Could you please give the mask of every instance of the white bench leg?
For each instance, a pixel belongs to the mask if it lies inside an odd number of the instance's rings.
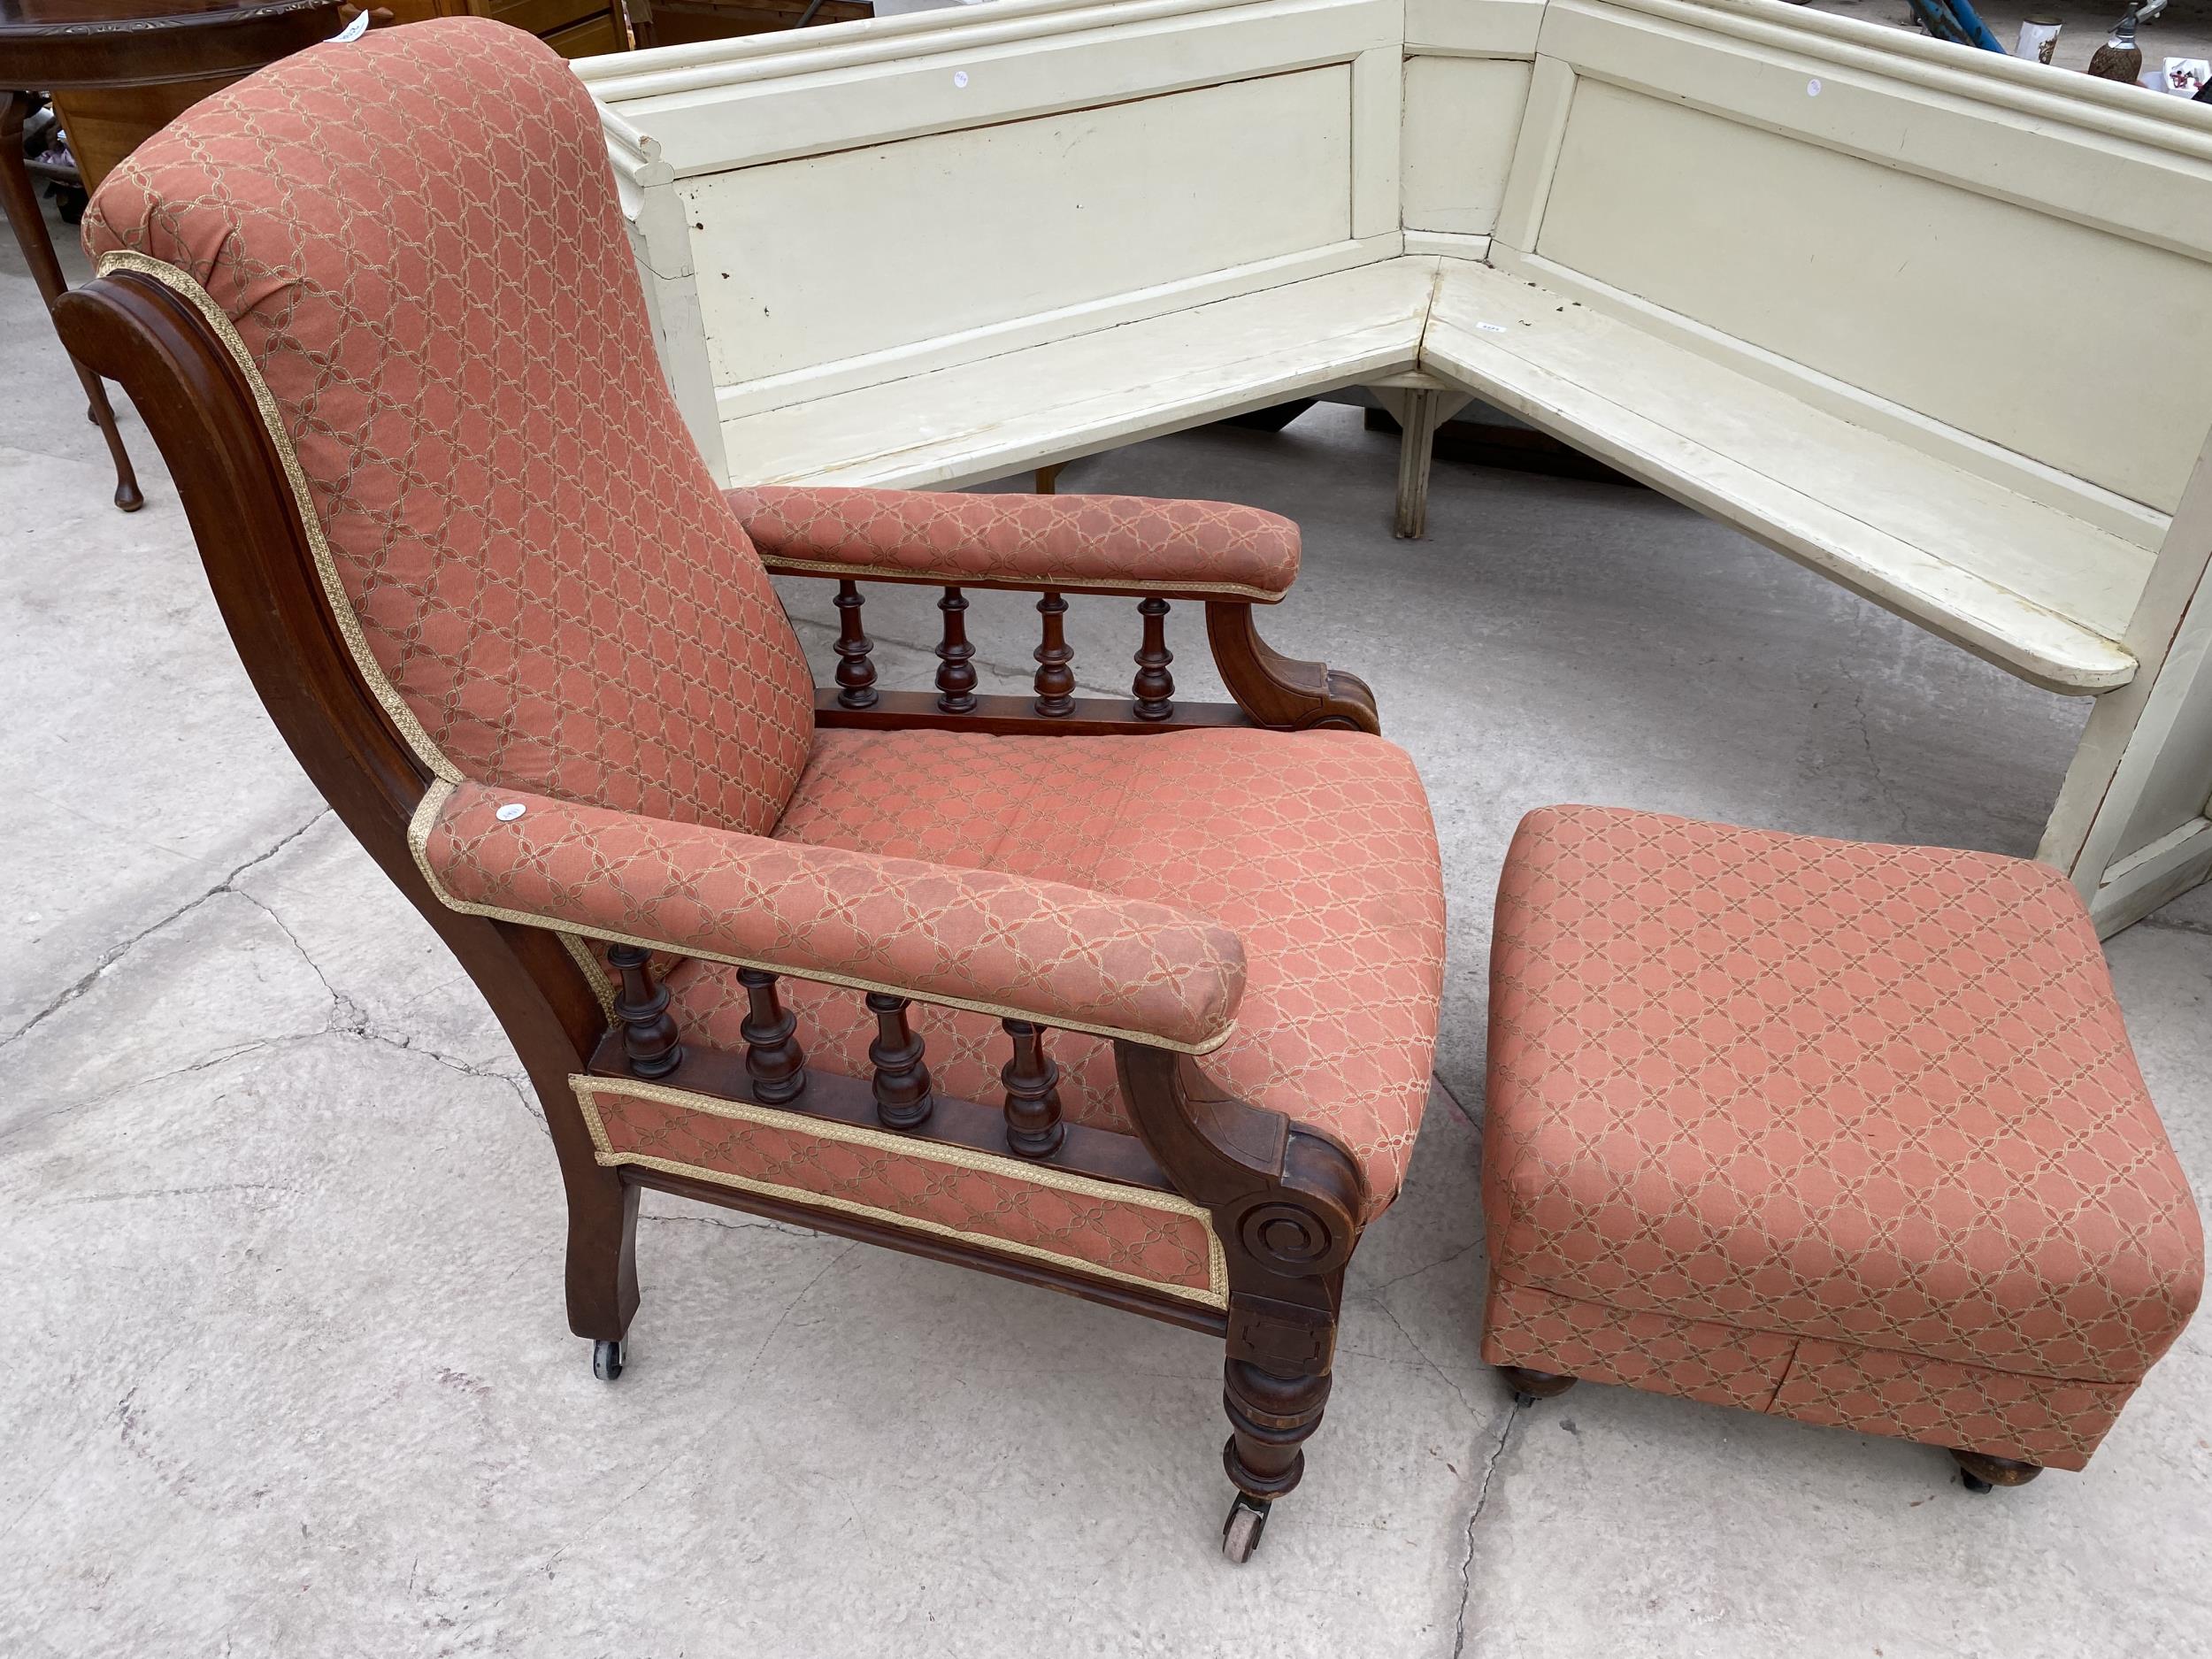
[[[2098,700],[2037,856],[2067,872],[2088,904],[2101,936],[2110,936],[2212,874],[2212,818],[2207,816],[2208,796],[2212,796],[2212,666],[2206,659],[2212,627],[2203,626],[2185,653],[2179,640],[2157,670]]]
[[[2142,667],[2134,681],[2098,699],[2037,856],[2067,872],[2089,905],[2100,934],[2108,937],[2212,874],[2212,580],[2208,580],[2208,556],[2212,554],[2212,446],[2208,447],[2177,511],[2127,637]]]
[[[1401,539],[1420,539],[1425,535],[1428,490],[1435,435],[1439,428],[1471,400],[1468,395],[1454,390],[1425,387],[1377,386],[1369,390],[1402,426],[1402,442],[1393,534]]]

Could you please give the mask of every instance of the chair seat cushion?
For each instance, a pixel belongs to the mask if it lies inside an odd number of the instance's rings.
[[[1249,1101],[1333,1132],[1358,1156],[1369,1187],[1369,1214],[1386,1207],[1400,1187],[1425,1102],[1441,987],[1444,908],[1437,841],[1420,781],[1404,752],[1369,734],[1334,731],[1288,733],[1233,728],[1107,738],[1003,736],[937,730],[818,731],[810,761],[775,833],[784,839],[1031,875],[1188,907],[1230,926],[1246,948],[1248,986],[1230,1038],[1200,1062],[1216,1080]],[[996,1102],[1010,1044],[995,1018],[917,1003],[912,1010],[936,1088],[951,1096]],[[783,983],[810,1065],[865,1079],[873,1023],[856,992],[788,979]],[[1048,1050],[1063,1070],[1059,1093],[1069,1121],[1126,1130],[1110,1042],[1057,1032]],[[734,1049],[746,1003],[733,969],[693,961],[670,976],[675,1017],[695,1040]]]
[[[1502,881],[1494,950],[1484,1195],[1494,1275],[1519,1310],[1710,1353],[1718,1331],[1777,1336],[1770,1380],[1818,1352],[1893,1354],[2027,1376],[2131,1385],[2178,1334],[2196,1304],[2203,1268],[2199,1215],[2132,1056],[2098,941],[2073,890],[2054,870],[2016,859],[1937,849],[1868,845],[1709,825],[1634,811],[1565,806],[1531,814],[1515,837]]]

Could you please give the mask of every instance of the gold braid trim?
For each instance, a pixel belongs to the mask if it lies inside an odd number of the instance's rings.
[[[227,314],[188,272],[134,250],[115,250],[102,255],[96,268],[100,276],[122,269],[143,275],[171,289],[192,305],[223,342],[249,386],[265,431],[285,471],[332,617],[364,680],[422,764],[437,778],[453,784],[465,775],[440,749],[391,682],[368,647],[359,618],[340,576],[302,467],[274,399],[249,349]]]
[[[606,967],[581,936],[569,932],[557,931],[556,935],[589,983],[608,1020],[611,1023],[615,1018],[616,987]],[[438,892],[441,902],[447,902],[444,893]]]
[[[1121,1185],[968,1148],[643,1082],[574,1075],[570,1078],[602,1165],[635,1164],[804,1205],[876,1219],[906,1231],[932,1234],[991,1250],[1053,1263],[1082,1274],[1142,1286],[1219,1310],[1227,1307],[1228,1288],[1225,1253],[1208,1211],[1179,1195]],[[1098,1264],[1062,1252],[1004,1240],[853,1201],[641,1154],[613,1151],[595,1098],[601,1094],[634,1096],[718,1117],[789,1131],[960,1169],[995,1174],[1033,1187],[1195,1220],[1208,1242],[1208,1285],[1204,1287],[1179,1285]]]
[[[1211,580],[1162,580],[1048,575],[1033,577],[870,565],[864,564],[801,559],[760,552],[763,565],[772,574],[833,576],[856,581],[877,581],[891,584],[972,586],[1019,582],[1013,591],[1127,594],[1133,590],[1147,594],[1179,594],[1191,597],[1274,604],[1282,602],[1288,589],[1272,591],[1245,584]]]

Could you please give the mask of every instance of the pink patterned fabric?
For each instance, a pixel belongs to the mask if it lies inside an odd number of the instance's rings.
[[[1517,834],[1502,881],[1494,948],[1485,1200],[1494,1272],[1509,1286],[1608,1310],[1803,1340],[1798,1348],[1901,1356],[1900,1376],[1947,1377],[1939,1365],[2086,1385],[2133,1385],[2177,1336],[2198,1302],[2203,1239],[2194,1202],[2139,1079],[2095,935],[2074,892],[2054,871],[2024,861],[1935,849],[1863,845],[1573,806],[1532,813]],[[2091,1413],[2069,1431],[2089,1446],[2109,1423]],[[2012,1426],[2047,1446],[2047,1430],[2023,1417]]]
[[[232,320],[270,388],[368,649],[428,739],[458,772],[487,782],[661,818],[761,833],[776,822],[810,744],[812,690],[803,657],[757,557],[697,455],[660,373],[592,101],[561,58],[524,32],[489,20],[441,19],[307,50],[211,97],[142,148],[107,180],[82,222],[88,253],[139,252],[188,272]],[[426,159],[426,134],[456,165]]]
[[[649,943],[680,955],[711,954],[795,974],[822,974],[924,998],[973,1003],[1051,1024],[1104,1028],[1194,1048],[1211,1045],[1230,1025],[1244,985],[1243,953],[1235,934],[1217,922],[1168,904],[1091,891],[1057,880],[740,834],[464,783],[442,804],[419,849],[424,866],[448,902]]]
[[[1627,1312],[1521,1286],[1493,1271],[1485,1310],[1482,1351],[1486,1362],[1679,1395],[1716,1404],[1764,1412],[1773,1401],[1797,1344],[1793,1337],[1644,1312]]]
[[[1363,733],[1328,731],[1292,734],[1235,729],[1122,738],[1003,737],[959,733],[825,730],[777,835],[815,844],[1009,872],[1195,911],[1228,926],[1243,942],[1248,982],[1233,1030],[1200,1064],[1243,1099],[1333,1131],[1361,1158],[1371,1215],[1387,1206],[1401,1186],[1425,1102],[1441,987],[1444,905],[1435,834],[1417,776],[1402,750]],[[947,1094],[995,1102],[1008,1042],[993,1020],[956,1010],[916,1008],[932,1073]],[[851,992],[786,981],[810,1065],[865,1079],[871,1022]],[[1049,1039],[1069,1120],[1126,1129],[1109,1044],[1064,1031]],[[671,979],[679,1019],[699,1041],[733,1048],[744,1003],[729,971],[698,963]]]
[[[1092,588],[1205,590],[1272,603],[1289,589],[1299,570],[1300,538],[1296,525],[1276,514],[1234,503],[1102,495],[986,495],[842,488],[764,486],[731,491],[727,499],[772,567],[826,568],[926,578],[954,584],[987,580],[1044,583],[1070,592]]]
[[[1928,1444],[2020,1459],[2055,1468],[2081,1470],[2114,1423],[2136,1386],[2041,1376],[1640,1312],[1627,1312],[1514,1285],[1494,1272],[1485,1317],[1482,1356],[1492,1364],[1514,1365]]]
[[[1046,1253],[1070,1265],[1200,1292],[1213,1290],[1211,1239],[1202,1220],[1142,1204],[1057,1188],[1003,1170],[964,1168],[917,1155],[826,1138],[802,1115],[772,1124],[757,1124],[647,1098],[594,1091],[609,1150],[620,1157],[650,1157],[703,1173],[792,1189],[797,1202],[817,1195],[894,1218],[920,1220],[968,1237]]]
[[[2102,1383],[2032,1375],[1808,1339],[1800,1342],[1788,1373],[1770,1409],[1799,1420],[2003,1456],[2067,1470],[2082,1470],[2137,1387],[2134,1382]]]

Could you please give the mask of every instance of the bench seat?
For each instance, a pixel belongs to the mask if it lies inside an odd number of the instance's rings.
[[[1440,261],[1400,257],[1050,342],[855,390],[725,420],[721,429],[732,480],[746,484],[801,482],[922,488],[958,487],[1056,463],[1310,394],[1412,371]]]
[[[1666,494],[1790,556],[2030,681],[2062,693],[2093,694],[2128,683],[2138,664],[2120,641],[2155,558],[2151,549],[1832,414],[1623,320],[1484,265],[1445,259],[1422,346],[1422,367]]]
[[[2127,684],[2138,664],[2119,641],[2151,571],[2154,549],[1842,418],[1624,320],[1485,265],[1449,257],[1408,256],[726,420],[722,431],[733,477],[745,481],[942,488],[992,480],[1305,395],[1415,372],[1463,388],[2037,684],[2064,694],[2092,695]]]

